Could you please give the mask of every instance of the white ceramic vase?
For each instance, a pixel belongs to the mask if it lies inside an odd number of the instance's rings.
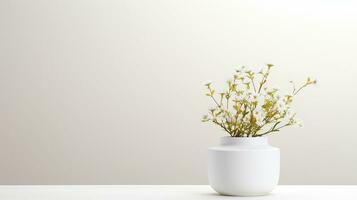
[[[208,176],[210,185],[214,190],[223,195],[246,196],[266,195],[274,189],[278,183],[280,170],[280,150],[269,145],[267,137],[229,137],[222,137],[221,140],[220,146],[209,148],[208,163]]]

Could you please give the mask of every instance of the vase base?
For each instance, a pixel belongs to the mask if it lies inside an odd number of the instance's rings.
[[[269,192],[253,193],[243,193],[239,194],[225,193],[217,192],[220,194],[218,195],[227,196],[231,196],[246,197],[261,196],[266,196],[272,194]]]

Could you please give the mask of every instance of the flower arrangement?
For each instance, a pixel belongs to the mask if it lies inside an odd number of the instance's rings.
[[[205,85],[208,91],[206,95],[213,100],[215,107],[209,109],[208,115],[203,115],[202,122],[212,122],[220,127],[227,132],[233,137],[256,137],[279,131],[283,128],[288,126],[297,125],[302,126],[300,120],[296,119],[296,113],[292,110],[291,105],[294,97],[304,88],[310,85],[316,84],[316,80],[309,78],[299,87],[295,87],[295,83],[291,81],[292,87],[292,92],[283,96],[278,89],[265,87],[273,65],[268,63],[263,69],[248,68],[244,66],[237,70],[232,79],[227,81],[228,89],[221,93],[216,93],[210,82]]]

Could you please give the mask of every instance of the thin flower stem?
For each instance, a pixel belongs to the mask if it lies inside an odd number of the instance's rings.
[[[292,124],[288,123],[284,125],[277,128],[275,129],[277,130],[281,130],[279,129],[283,128],[287,126],[290,126]]]
[[[255,94],[256,92],[256,87],[253,79],[251,79],[251,80],[253,87]]]
[[[298,94],[302,89],[308,85],[308,83],[306,83],[298,89],[295,93],[293,93],[294,96]]]
[[[296,86],[295,83],[291,81],[291,82],[293,86],[293,90],[292,94],[294,94],[296,90]]]
[[[211,97],[218,107],[220,107],[220,103],[219,105],[215,98],[211,95],[210,97]]]
[[[231,132],[227,130],[227,128],[220,123],[215,120],[213,120],[213,122],[221,127],[232,136]]]

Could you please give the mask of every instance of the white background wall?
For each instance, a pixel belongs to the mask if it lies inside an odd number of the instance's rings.
[[[241,65],[260,65],[273,62],[276,66],[270,85],[288,89],[288,80],[304,81],[306,76],[316,77],[319,81],[318,86],[308,89],[296,99],[295,106],[306,127],[287,129],[269,138],[272,144],[282,149],[282,159],[281,184],[357,184],[356,86],[357,32],[357,5],[352,1],[343,0],[339,1],[208,1],[204,0],[176,1],[161,0],[151,1],[120,1],[79,0],[75,1],[19,0],[0,0],[0,39],[0,184],[207,184],[206,171],[206,149],[218,143],[218,139],[226,134],[216,127],[199,122],[211,102],[203,94],[203,84],[209,80],[222,84]]]

